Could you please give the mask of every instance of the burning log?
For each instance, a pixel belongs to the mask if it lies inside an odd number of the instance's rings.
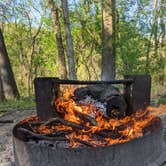
[[[65,120],[59,117],[55,117],[57,118],[52,118],[48,120],[48,121],[43,124],[46,125],[50,125],[54,123],[60,123],[64,125],[69,126],[73,128],[81,129],[85,129],[88,128],[84,126],[70,121]]]
[[[97,85],[92,85],[94,86],[89,86],[81,88],[77,88],[74,92],[75,99],[76,101],[80,101],[84,99],[88,96],[92,97],[94,99],[103,103],[106,103],[106,112],[109,117],[114,118],[119,118],[119,119],[124,117],[126,112],[127,106],[126,102],[124,98],[120,93],[119,90],[111,85],[105,85],[101,86]]]
[[[45,136],[54,137],[60,137],[58,136],[64,137],[69,134],[72,133],[72,130],[58,130],[52,133],[46,134],[45,135]]]
[[[86,141],[76,138],[72,138],[73,141],[80,143],[89,147],[94,147],[92,144]]]
[[[115,139],[123,137],[123,135],[122,135],[116,130],[100,130],[102,131],[98,131],[93,134],[94,136],[98,136],[102,138],[108,138]]]
[[[75,112],[76,117],[77,116],[82,120],[86,122],[88,122],[93,126],[97,126],[97,120],[96,122],[95,118],[92,117],[80,112],[76,111]]]
[[[121,95],[117,95],[119,96],[113,96],[107,101],[106,108],[106,112],[108,116],[112,118],[116,118],[120,119],[124,117],[125,117],[125,113],[126,111],[127,105],[124,99]]]

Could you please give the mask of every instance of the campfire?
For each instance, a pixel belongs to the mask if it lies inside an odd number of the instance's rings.
[[[148,106],[150,99],[150,85],[145,83],[144,88],[140,86],[140,82],[142,83],[151,80],[144,76],[141,81],[139,76],[134,79],[127,79],[123,80],[106,82],[98,81],[87,82],[71,81],[55,79],[45,78],[44,81],[40,78],[35,83],[35,87],[37,107],[37,116],[27,118],[16,125],[13,131],[15,137],[25,142],[35,142],[39,143],[44,141],[48,143],[52,146],[67,148],[82,148],[91,147],[95,148],[100,147],[108,147],[113,145],[120,144],[136,139],[145,137],[146,135],[150,135],[158,131],[161,127],[161,120],[153,111],[152,107]],[[111,84],[125,84],[125,90],[123,95],[118,88]],[[59,86],[62,84],[68,84],[64,86]],[[143,88],[144,91],[139,91]],[[71,85],[76,84],[78,85]]]

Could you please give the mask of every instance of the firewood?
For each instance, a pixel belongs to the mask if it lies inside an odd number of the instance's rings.
[[[71,130],[59,130],[48,134],[44,134],[45,136],[54,137],[59,137],[60,136],[65,137],[65,135],[69,134],[74,131]]]
[[[57,118],[52,118],[48,120],[48,121],[43,124],[46,125],[50,125],[54,123],[60,123],[64,125],[69,126],[73,128],[82,129],[86,129],[86,127],[82,125],[69,121],[63,119],[59,117],[55,117]]]
[[[89,147],[94,147],[92,144],[86,141],[78,139],[79,138],[72,138],[73,141],[80,143]]]
[[[21,127],[17,129],[18,132],[22,132],[20,133],[22,134],[24,138],[22,138],[26,141],[30,140],[28,139],[37,140],[42,140],[57,141],[66,141],[68,140],[64,137],[58,137],[60,136],[56,137],[49,137],[41,134],[35,133],[27,129],[23,128],[22,129]]]
[[[102,131],[98,131],[93,134],[95,136],[99,136],[98,139],[99,137],[104,138],[110,138],[115,139],[123,137],[123,135],[121,135],[118,131],[114,130],[100,130]]]
[[[97,126],[97,120],[96,122],[95,118],[92,117],[80,112],[76,111],[75,112],[76,117],[77,116],[82,120],[86,122],[88,122],[93,126]]]
[[[124,130],[128,128],[130,128],[134,125],[134,121],[132,120],[124,124],[120,124],[120,125],[115,127],[115,130],[120,131]]]
[[[142,113],[141,111],[140,115],[135,115],[137,116],[133,115],[131,116],[133,116],[132,120],[129,121],[124,124],[120,124],[120,125],[115,127],[115,130],[121,131],[126,129],[127,128],[132,127],[134,123],[134,121],[141,121],[145,120],[148,116],[149,112],[147,111],[146,111]]]

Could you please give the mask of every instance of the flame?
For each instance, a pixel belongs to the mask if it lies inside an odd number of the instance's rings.
[[[72,126],[68,126],[61,124],[52,124],[51,126],[47,126],[43,124],[36,128],[33,128],[34,131],[42,134],[51,133],[58,131],[72,131],[65,135],[66,139],[68,140],[71,147],[76,147],[81,144],[78,140],[86,141],[95,147],[98,146],[107,146],[119,143],[123,143],[131,140],[135,138],[142,137],[144,134],[144,128],[155,119],[159,112],[162,113],[158,108],[154,108],[149,106],[146,110],[142,111],[138,111],[134,114],[127,116],[122,119],[109,119],[98,111],[92,104],[81,104],[75,102],[73,92],[75,88],[70,88],[63,90],[62,96],[58,97],[55,101],[55,110],[62,115],[65,120],[76,123],[85,127],[83,129],[79,129],[73,130]],[[38,120],[38,118],[31,118],[33,119],[28,119],[29,121]]]

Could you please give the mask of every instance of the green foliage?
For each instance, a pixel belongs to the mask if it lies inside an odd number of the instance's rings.
[[[162,96],[159,98],[159,99],[158,103],[161,104],[166,104],[166,94]]]
[[[27,109],[34,108],[35,106],[34,97],[32,96],[30,97],[23,97],[19,99],[15,100],[9,100],[1,102],[0,103],[0,112],[7,109],[19,109],[19,110],[23,109]]]
[[[3,25],[5,40],[13,69],[19,90],[22,96],[27,96],[33,94],[33,79],[38,76],[59,76],[58,70],[57,55],[58,53],[55,38],[54,27],[50,12],[50,10],[44,1],[27,1],[23,0],[18,3],[7,4],[8,10],[4,11],[8,21],[4,21]],[[162,1],[159,1],[158,10],[155,12],[153,1],[147,0],[135,1],[117,0],[116,17],[116,68],[117,78],[121,78],[124,74],[131,74],[148,73],[152,75],[154,85],[165,85],[166,61],[165,53],[166,49],[166,39],[163,29],[162,19],[165,19],[166,15]],[[88,1],[86,0],[76,0],[74,1],[69,1],[70,5],[70,18],[73,42],[76,58],[76,67],[78,79],[85,80],[92,79],[90,80],[100,79],[101,67],[101,54],[102,50],[101,43],[102,27],[101,22],[102,18],[101,9],[102,7],[100,2],[95,0]],[[33,36],[38,28],[40,20],[42,20],[42,26],[35,40],[33,54],[31,55]],[[64,28],[62,14],[60,9],[60,20],[64,47],[66,47]],[[46,12],[44,16],[41,16],[42,10],[46,5]],[[157,34],[158,44],[156,48],[155,37]],[[60,4],[58,0],[58,7],[60,8]],[[2,0],[4,5],[6,1]],[[157,16],[157,22],[154,21]]]

